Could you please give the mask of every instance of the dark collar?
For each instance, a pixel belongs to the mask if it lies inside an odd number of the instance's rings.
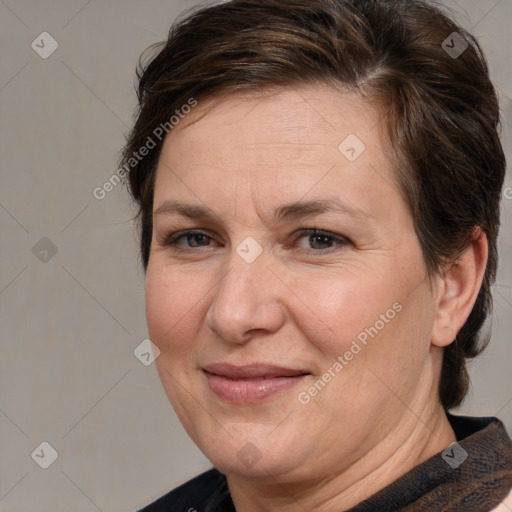
[[[457,438],[457,443],[432,457],[410,471],[388,486],[353,508],[348,512],[380,512],[413,511],[488,512],[499,504],[512,488],[512,443],[501,421],[492,417],[480,418],[458,416],[446,414]]]

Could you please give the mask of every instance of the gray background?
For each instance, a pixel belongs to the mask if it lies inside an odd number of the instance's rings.
[[[182,11],[199,3],[188,0],[89,0],[0,0],[1,59],[0,63],[1,151],[0,223],[1,233],[0,292],[1,355],[0,365],[0,511],[127,511],[142,506],[211,465],[184,433],[163,392],[154,365],[143,366],[132,351],[147,337],[143,299],[143,273],[140,269],[130,201],[121,185],[99,201],[91,193],[115,172],[119,151],[130,126],[135,103],[134,66],[145,47],[164,38],[172,21]],[[478,415],[498,415],[512,432],[512,345],[509,340],[512,329],[512,188],[503,203],[503,230],[500,244],[501,266],[495,291],[494,337],[487,351],[472,367],[473,389],[461,412]],[[511,49],[512,0],[462,0],[450,3],[460,14],[460,21],[478,36],[488,56],[495,83],[500,91],[503,119],[503,139],[509,161],[512,156],[512,100]],[[42,59],[31,47],[31,42],[46,30],[60,45],[48,59]],[[60,454],[47,470],[35,463],[45,458],[30,455],[45,440]],[[53,255],[47,241],[38,243],[43,236],[49,238],[58,251]],[[507,187],[512,187],[512,179],[508,172]]]

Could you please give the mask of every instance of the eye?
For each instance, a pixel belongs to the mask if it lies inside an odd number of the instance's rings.
[[[166,238],[164,244],[168,246],[177,246],[180,248],[187,248],[208,247],[214,239],[203,232],[199,231],[187,231],[175,233]]]
[[[296,243],[299,248],[317,252],[322,251],[326,252],[326,250],[331,249],[337,245],[346,245],[350,242],[346,238],[326,231],[315,229],[311,229],[309,230],[303,230],[300,235],[296,239]]]

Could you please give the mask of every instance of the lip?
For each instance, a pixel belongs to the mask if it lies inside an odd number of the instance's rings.
[[[202,368],[212,392],[227,403],[255,403],[285,392],[289,390],[310,374],[306,370],[282,367],[261,363],[238,366],[227,363],[215,363]]]

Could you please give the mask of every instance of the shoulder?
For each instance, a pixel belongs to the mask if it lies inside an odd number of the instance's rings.
[[[211,469],[186,482],[155,501],[141,510],[140,512],[203,512],[219,510],[229,510],[223,508],[219,509],[218,506],[222,500],[229,497],[225,476],[215,469]]]

